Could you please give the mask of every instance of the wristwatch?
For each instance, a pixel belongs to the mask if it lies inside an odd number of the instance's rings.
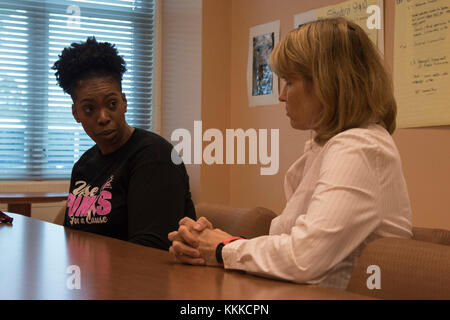
[[[218,263],[223,265],[222,252],[223,247],[231,242],[242,239],[245,239],[242,237],[238,237],[234,236],[236,237],[231,237],[224,240],[217,245],[216,250],[216,259]]]

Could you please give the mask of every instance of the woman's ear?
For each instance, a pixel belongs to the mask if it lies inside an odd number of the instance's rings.
[[[80,118],[78,117],[76,108],[74,104],[72,104],[72,112],[73,116],[77,123],[78,123],[82,122],[78,119]]]
[[[127,101],[125,93],[122,93],[122,98],[124,105],[124,111],[126,114],[127,110]]]

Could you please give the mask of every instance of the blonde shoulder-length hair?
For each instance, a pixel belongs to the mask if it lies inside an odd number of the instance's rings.
[[[376,47],[364,31],[356,24],[344,18],[329,18],[308,23],[290,32],[277,44],[272,52],[270,59],[272,70],[280,77],[284,79],[291,79],[299,76],[313,84],[316,94],[321,104],[321,109],[313,127],[316,132],[315,141],[322,145],[336,134],[351,128],[361,127],[370,123],[378,123],[384,126],[391,135],[394,131],[397,108],[390,76]]]

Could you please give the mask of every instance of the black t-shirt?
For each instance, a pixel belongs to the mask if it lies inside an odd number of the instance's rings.
[[[136,128],[127,142],[119,149],[109,155],[102,155],[97,145],[86,151],[74,166],[72,172],[69,194],[64,222],[64,226],[74,229],[100,234],[144,245],[167,250],[171,244],[167,237],[168,233],[177,229],[179,220],[186,216],[196,220],[195,210],[189,189],[189,178],[183,163],[177,165],[172,162],[171,155],[173,147],[168,141],[154,133]]]

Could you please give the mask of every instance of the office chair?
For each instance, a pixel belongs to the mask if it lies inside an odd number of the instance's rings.
[[[410,239],[388,238],[380,238],[370,243],[365,247],[354,268],[347,290],[359,294],[384,299],[450,299],[450,246],[429,242]],[[374,274],[370,266],[378,266],[380,275],[380,288],[370,289],[371,278]]]
[[[248,239],[268,234],[269,232],[271,222],[277,215],[271,210],[262,207],[250,208],[237,208],[226,206],[201,203],[196,206],[197,219],[203,216],[211,222],[215,228],[218,228],[234,236],[242,236]]]

